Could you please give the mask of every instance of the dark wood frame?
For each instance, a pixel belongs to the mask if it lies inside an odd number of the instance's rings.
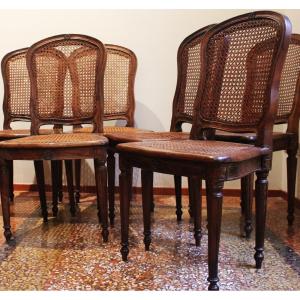
[[[142,168],[142,183],[144,230],[144,242],[146,251],[149,250],[151,239],[151,220],[150,215],[153,184],[153,172],[157,172],[189,177],[195,189],[191,193],[199,199],[200,189],[199,183],[202,178],[206,180],[208,220],[208,242],[209,290],[218,290],[218,258],[221,224],[223,189],[224,182],[244,177],[255,172],[257,176],[256,185],[256,239],[255,254],[256,268],[261,268],[264,255],[264,238],[268,182],[267,177],[271,167],[272,149],[272,134],[273,122],[277,106],[279,81],[291,33],[291,25],[288,19],[277,13],[264,11],[250,13],[233,18],[215,26],[206,33],[202,42],[201,55],[201,64],[202,68],[200,84],[197,97],[198,101],[195,105],[194,119],[191,134],[191,139],[202,139],[205,134],[212,134],[210,129],[207,133],[207,128],[219,129],[236,132],[244,130],[251,131],[257,131],[257,138],[255,146],[261,150],[260,155],[246,158],[242,152],[236,161],[231,161],[229,157],[220,156],[212,158],[205,156],[198,160],[196,154],[194,158],[177,155],[171,151],[167,152],[155,152],[150,148],[139,148],[143,143],[129,144],[122,144],[117,147],[120,153],[120,166],[121,172],[120,176],[121,230],[122,237],[121,250],[122,257],[126,262],[129,251],[128,244],[129,208],[131,196],[131,177],[133,167]],[[246,125],[242,128],[203,119],[200,113],[202,95],[206,81],[206,49],[209,39],[218,32],[234,24],[255,18],[266,18],[276,21],[281,29],[281,36],[272,60],[271,79],[268,85],[267,92],[269,102],[259,123],[255,127]],[[200,234],[199,222],[201,207],[201,201],[193,201],[196,246],[199,242]]]
[[[137,68],[137,57],[133,51],[125,47],[119,45],[109,44],[105,44],[106,51],[115,51],[123,53],[125,57],[126,56],[130,58],[129,70],[128,93],[128,108],[126,112],[118,112],[110,114],[104,114],[103,121],[116,120],[126,120],[126,127],[134,127],[134,120],[135,102],[134,87],[135,79]],[[115,215],[114,211],[115,195],[115,156],[116,150],[114,145],[110,144],[107,150],[107,154],[108,186],[109,212],[110,224],[113,225]],[[75,160],[75,195],[76,203],[80,201],[81,162],[82,160]],[[104,100],[104,106],[105,104],[105,98]],[[68,169],[67,172],[71,172]]]
[[[171,121],[170,132],[182,132],[182,127],[183,123],[187,123],[192,124],[192,116],[181,112],[180,107],[185,100],[185,99],[182,93],[183,88],[183,84],[185,85],[186,78],[183,71],[184,67],[182,60],[183,52],[188,44],[196,38],[200,38],[206,31],[213,26],[213,24],[204,27],[196,31],[184,39],[181,43],[178,49],[177,56],[177,81],[175,93],[173,100],[173,106],[172,117]],[[113,134],[106,135],[110,140],[110,148],[113,151],[108,151],[108,166],[109,205],[110,209],[109,210],[110,223],[114,225],[114,208],[115,176],[115,166],[114,153],[117,153],[116,146],[126,141],[126,133],[124,133],[124,140],[120,139],[116,139],[112,138]],[[181,190],[181,176],[174,176],[175,187],[176,201],[176,210],[177,220],[180,221],[182,217]],[[154,209],[154,201],[152,201],[151,207],[151,211],[155,210]],[[161,139],[160,138],[160,133],[158,133],[157,138]],[[152,197],[153,200],[153,194]]]
[[[272,137],[273,139],[273,152],[286,150],[288,156],[286,161],[287,163],[287,175],[288,189],[287,198],[288,202],[287,215],[288,225],[293,225],[294,218],[295,200],[296,172],[297,174],[297,155],[299,144],[299,129],[300,107],[300,72],[298,75],[292,109],[288,117],[276,117],[274,124],[288,124],[287,129],[285,133],[277,134],[279,133],[274,133]],[[247,177],[241,179],[241,204],[242,212],[245,216],[245,223],[244,228],[246,237],[249,238],[253,229],[252,226],[252,213],[253,189],[254,175],[252,174]],[[252,134],[246,134],[241,136],[228,134],[224,135],[219,131],[216,136],[216,140],[222,140],[243,143],[255,144],[256,136]],[[291,41],[300,46],[300,34],[292,34]]]
[[[40,41],[31,46],[27,52],[26,59],[31,85],[31,95],[30,99],[31,117],[31,133],[35,135],[39,134],[39,127],[44,124],[63,125],[75,125],[83,123],[88,123],[93,124],[93,133],[103,133],[103,81],[106,59],[106,51],[104,45],[97,39],[83,35],[71,34],[50,37]],[[35,52],[50,43],[67,41],[72,40],[91,45],[97,49],[96,74],[95,84],[96,88],[95,97],[95,110],[93,114],[90,118],[73,118],[68,120],[64,120],[59,118],[41,119],[36,111],[36,103],[38,103],[38,96],[36,84],[34,57]],[[21,144],[10,148],[0,147],[1,179],[1,198],[4,226],[4,235],[8,242],[12,237],[10,219],[8,179],[9,161],[14,160],[34,160],[36,172],[40,175],[37,178],[43,218],[46,223],[48,217],[47,206],[44,183],[43,160],[52,160],[54,165],[61,160],[66,160],[66,166],[72,170],[72,160],[82,158],[94,158],[95,174],[97,193],[98,216],[102,226],[102,235],[105,243],[108,239],[107,200],[107,172],[105,164],[106,162],[106,148],[105,144],[89,146],[85,145],[79,146],[75,142],[74,146],[68,147],[67,152],[62,145],[57,144],[55,147],[39,147],[39,144],[24,148]],[[67,174],[70,202],[70,211],[73,216],[76,210],[74,197],[73,184],[73,177]],[[57,202],[53,202],[53,214],[57,215]]]
[[[1,137],[0,141],[3,141],[23,137],[27,136],[25,134],[19,133],[11,128],[11,123],[19,121],[26,122],[30,122],[31,120],[30,114],[12,114],[9,108],[9,100],[11,90],[8,79],[7,74],[7,65],[10,60],[19,55],[26,54],[28,48],[23,48],[21,49],[15,50],[8,53],[4,56],[1,62],[1,69],[3,81],[4,88],[3,107],[4,120],[3,129],[10,131],[5,134],[5,137]],[[9,188],[9,197],[11,203],[14,199],[14,192],[13,179],[14,175],[13,168],[13,161],[9,161],[8,166]],[[62,200],[62,187],[59,186],[58,196],[60,201]],[[61,170],[58,174],[58,184],[62,179],[62,173]],[[58,173],[52,167],[56,167],[51,163],[51,173]],[[62,168],[61,162],[58,162],[57,168],[58,167],[60,171]],[[40,175],[36,173],[36,178],[40,177]],[[28,98],[28,105],[30,101]]]

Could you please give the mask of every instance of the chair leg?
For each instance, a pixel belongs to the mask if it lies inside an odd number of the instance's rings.
[[[253,229],[252,224],[252,214],[253,194],[253,189],[254,175],[253,173],[246,176],[241,179],[241,202],[243,202],[243,207],[244,211],[245,221],[244,229],[246,238],[250,238],[251,233]]]
[[[287,161],[287,171],[288,191],[288,214],[287,218],[289,226],[290,225],[292,225],[294,221],[294,217],[295,197],[295,187],[296,183],[297,163],[297,149],[292,149],[294,150],[288,150],[287,153],[288,154]]]
[[[1,202],[3,218],[4,230],[4,235],[7,242],[11,241],[12,235],[10,223],[10,215],[9,194],[9,161],[5,160],[0,160],[1,166],[1,171],[0,169],[1,175],[0,181],[1,189]]]
[[[97,193],[97,203],[99,209],[98,212],[98,217],[100,213],[101,218],[102,232],[103,241],[106,242],[108,241],[108,237],[109,233],[108,228],[108,215],[107,182],[107,169],[105,165],[105,162],[99,159],[95,158],[94,161],[95,174],[95,178]]]
[[[268,186],[268,182],[267,178],[268,174],[268,171],[256,171],[257,179],[255,185],[255,199],[256,221],[256,240],[255,249],[256,251],[254,256],[256,263],[256,268],[259,269],[261,268],[264,257],[264,236],[265,232],[266,214],[267,198]]]
[[[151,242],[151,203],[152,201],[151,196],[151,192],[153,189],[153,172],[151,171],[146,170],[142,169],[141,171],[142,191],[142,199],[143,211],[144,233],[144,239],[145,251],[149,251],[150,246]]]
[[[48,221],[48,215],[46,198],[45,187],[44,171],[43,162],[42,160],[35,160],[34,163],[35,170],[37,183],[39,192],[39,195],[42,213],[44,223]]]
[[[75,199],[76,203],[79,203],[80,201],[80,190],[81,172],[81,160],[75,160]]]
[[[154,213],[155,205],[154,199],[153,188],[150,192],[149,190],[151,201],[150,208],[151,213]],[[132,171],[133,173],[133,169],[132,167]],[[153,178],[153,173],[152,176]],[[131,185],[132,187],[132,182]]]
[[[13,162],[14,161],[10,160],[8,162],[8,170],[9,186],[9,201],[12,202],[14,201],[14,175]]]
[[[222,213],[223,191],[224,181],[218,181],[214,178],[206,179],[206,184],[207,196],[206,194],[207,202],[208,230],[208,260],[209,276],[207,280],[209,281],[209,285],[208,290],[219,290],[218,281],[219,283],[218,270],[218,260],[219,248],[221,225]]]
[[[69,196],[70,208],[70,212],[73,218],[75,216],[76,212],[76,205],[74,195],[73,176],[73,169],[72,160],[65,160],[65,165],[67,181],[68,192]]]
[[[110,225],[112,226],[114,225],[115,211],[115,163],[115,156],[113,151],[109,150],[107,152],[107,160],[108,180],[108,189],[109,209],[109,213]]]
[[[132,189],[131,180],[130,176],[132,173],[132,168],[128,167],[122,159],[122,156],[120,156],[119,163],[121,172],[119,176],[120,194],[120,204],[121,226],[121,250],[120,250],[122,257],[122,261],[127,261],[129,250],[128,236],[129,226],[129,212]]]
[[[181,191],[182,187],[181,176],[175,175],[174,176],[175,189],[176,201],[176,209],[177,221],[181,221],[182,219],[182,202]]]
[[[190,218],[193,218],[194,216],[193,211],[194,207],[193,200],[193,186],[192,188],[193,184],[193,179],[192,181],[190,177],[188,177],[188,185],[189,201],[189,205],[188,212],[190,216]]]
[[[62,175],[63,171],[62,167],[63,161],[59,160],[57,164],[58,172],[57,170],[58,178],[57,182],[58,196],[58,201],[61,203],[63,200],[63,190]]]
[[[192,177],[188,177],[189,183],[189,193],[191,201],[192,206],[193,204],[192,212],[193,210],[194,222],[194,234],[195,242],[197,247],[200,246],[202,235],[201,225],[202,221],[202,202],[201,187],[202,183],[201,178],[197,177],[198,176],[194,176]]]
[[[58,172],[59,172],[58,166],[58,162],[60,162],[56,160],[52,160],[51,163],[52,184],[52,212],[54,217],[56,217],[58,213],[58,183],[59,176]]]

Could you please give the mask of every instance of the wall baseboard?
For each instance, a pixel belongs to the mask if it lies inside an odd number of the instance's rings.
[[[38,191],[36,184],[14,184],[14,191],[22,191],[27,192],[34,191]],[[174,188],[160,187],[154,187],[154,195],[175,195]],[[280,197],[287,201],[287,192],[280,190],[268,190],[268,197]],[[235,197],[240,197],[240,190],[236,189],[224,189],[224,196]],[[80,188],[82,193],[96,193],[95,186],[84,186]],[[141,194],[141,187],[133,187],[133,192],[137,194]],[[183,195],[188,195],[188,189],[183,187],[182,192]],[[51,185],[44,185],[47,192],[51,192]],[[296,199],[296,207],[300,209],[300,199]],[[63,186],[63,191],[67,193],[67,186]],[[203,189],[203,195],[207,194],[206,193],[205,189]],[[119,192],[119,187],[116,187],[116,192]]]

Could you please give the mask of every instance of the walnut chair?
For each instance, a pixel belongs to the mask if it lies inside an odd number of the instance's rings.
[[[268,183],[267,178],[271,166],[272,150],[272,129],[277,105],[279,80],[288,46],[291,30],[291,24],[287,18],[275,12],[262,11],[245,14],[225,21],[213,27],[203,37],[201,47],[201,77],[195,105],[194,117],[190,140],[150,141],[120,144],[117,148],[120,154],[121,234],[122,232],[121,252],[123,260],[127,260],[129,250],[128,245],[129,207],[131,195],[131,180],[130,176],[132,167],[142,168],[142,188],[144,227],[144,242],[146,251],[150,249],[151,237],[151,195],[153,187],[153,171],[190,177],[193,184],[193,200],[193,205],[196,245],[200,245],[201,225],[199,218],[201,207],[199,182],[202,178],[206,181],[208,226],[208,248],[209,290],[218,290],[218,258],[221,226],[223,187],[225,181],[241,178],[256,172],[256,237],[255,254],[256,268],[261,268],[264,255],[264,237]],[[233,132],[257,132],[257,138],[254,146],[245,144],[219,141],[214,140],[215,129]]]
[[[0,141],[2,141],[24,137],[29,136],[30,134],[30,130],[22,129],[12,129],[10,125],[14,122],[30,122],[30,85],[28,73],[26,65],[26,53],[28,48],[24,48],[22,49],[16,50],[9,53],[4,56],[1,62],[1,67],[4,86],[3,112],[4,118],[3,130],[0,131]],[[13,179],[13,161],[8,161],[9,192],[9,198],[12,202],[14,198]],[[45,129],[40,129],[40,134],[48,134],[53,133],[53,130]],[[36,177],[39,177],[38,173]]]
[[[65,160],[67,165],[71,165],[73,159],[86,158],[93,158],[94,160],[97,195],[98,216],[101,221],[103,241],[108,241],[107,190],[106,147],[108,141],[103,135],[103,81],[106,58],[106,51],[104,45],[96,39],[84,35],[68,34],[46,38],[32,45],[27,52],[26,59],[30,81],[31,136],[22,138],[5,141],[0,143],[1,170],[1,198],[4,226],[4,234],[8,242],[12,237],[10,222],[10,217],[8,193],[8,168],[10,160],[34,160],[35,168],[38,172],[38,184],[40,188],[41,207],[44,222],[47,222],[48,216],[42,165],[44,160],[51,160],[55,162]],[[55,126],[89,124],[93,124],[93,133],[78,133],[39,135],[39,127],[50,123]],[[69,189],[70,207],[71,214],[75,215],[76,210],[73,187],[72,176],[67,176]],[[57,201],[54,205],[53,215],[57,215]]]
[[[183,139],[185,140],[189,138],[189,133],[185,132],[182,132],[182,124],[187,123],[192,124],[194,100],[196,96],[198,83],[199,82],[201,65],[200,64],[200,51],[201,41],[205,32],[214,25],[210,25],[196,31],[184,39],[180,45],[178,50],[177,57],[178,72],[176,89],[173,103],[172,118],[169,132],[123,132],[107,133],[105,136],[109,138],[111,147],[115,149],[118,144],[129,142],[136,142],[150,140],[174,140]],[[182,217],[181,192],[181,177],[176,175],[174,176],[176,200],[176,210],[177,220],[180,221]],[[113,223],[114,213],[113,205],[114,201],[114,198],[110,198],[110,222]],[[109,178],[113,176],[115,171],[113,170],[111,175],[108,176]],[[113,197],[114,193],[109,193],[109,197]],[[154,206],[153,201],[151,210],[153,211]],[[111,170],[109,166],[107,170]],[[108,157],[108,162],[111,160]]]
[[[107,55],[106,67],[104,77],[104,121],[115,120],[126,120],[126,126],[104,126],[104,135],[111,133],[129,133],[144,132],[148,130],[134,128],[134,115],[135,107],[134,84],[137,66],[137,58],[133,51],[127,48],[117,45],[105,44]],[[114,218],[114,204],[115,182],[115,147],[109,147],[107,152],[108,154],[107,162],[108,174],[108,190],[110,218],[111,224],[113,224]],[[77,203],[80,199],[80,184],[81,160],[75,160],[75,197]],[[91,128],[85,127],[87,128],[75,128],[75,132],[90,132]]]
[[[280,151],[284,150],[288,153],[287,162],[288,201],[288,212],[287,219],[289,225],[292,225],[294,220],[295,193],[297,166],[297,155],[299,140],[300,95],[300,34],[292,34],[280,82],[279,91],[278,109],[274,124],[287,124],[287,129],[285,133],[277,132],[273,132],[273,151]],[[254,175],[250,174],[241,180],[241,201],[242,211],[245,216],[245,235],[249,239],[252,229],[252,208]],[[227,133],[217,132],[216,139],[220,140],[244,143],[254,144],[256,139],[256,135],[247,133],[240,135],[234,135]]]

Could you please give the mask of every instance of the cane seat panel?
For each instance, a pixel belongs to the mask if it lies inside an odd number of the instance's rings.
[[[256,139],[256,134],[254,133],[234,133],[222,131],[217,131],[216,134],[215,139],[217,140],[230,141],[240,143],[255,143]],[[272,138],[273,136],[273,141],[276,140],[283,139],[286,137],[286,133],[278,132],[273,132]]]
[[[268,149],[261,148],[250,145],[235,143],[219,141],[186,140],[172,140],[168,141],[150,141],[131,143],[124,143],[117,146],[117,148],[120,152],[124,151],[127,152],[140,154],[152,157],[163,157],[187,160],[210,162],[234,162],[243,161],[260,156],[269,152]]]
[[[106,134],[110,141],[118,142],[119,143],[136,142],[154,140],[179,140],[183,139],[185,140],[189,139],[189,133],[185,132],[145,132],[127,133],[123,133],[119,132],[121,133],[116,133]]]
[[[108,139],[101,134],[95,133],[85,133],[87,134],[79,133],[67,133],[65,134],[61,134],[39,135],[35,135],[22,138],[9,140],[8,141],[0,142],[0,148],[58,148],[79,147],[102,146],[108,143]]]
[[[31,134],[29,129],[8,129],[4,130],[1,130],[0,133],[0,141],[3,137],[3,139],[16,138],[20,138],[30,136],[30,134]],[[53,130],[49,129],[40,129],[39,132],[41,134],[52,134],[53,132]]]
[[[108,127],[104,127],[104,134],[124,133],[128,134],[127,133],[148,132],[152,132],[149,130],[136,128],[130,127],[112,126],[106,126]],[[92,128],[90,127],[84,127],[82,128],[74,128],[74,130],[73,131],[77,133],[90,133],[92,132]]]

